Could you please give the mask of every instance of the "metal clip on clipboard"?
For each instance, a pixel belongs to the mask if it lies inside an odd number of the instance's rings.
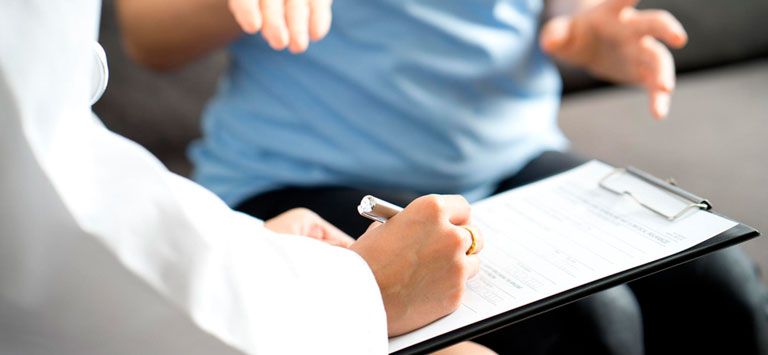
[[[664,181],[638,169],[631,167],[625,168],[616,168],[598,182],[600,187],[616,194],[629,196],[642,206],[651,211],[665,218],[670,221],[674,221],[690,210],[696,208],[704,210],[708,210],[712,209],[711,203],[707,200],[690,193],[678,187],[673,179],[669,179]],[[691,202],[681,210],[674,214],[669,214],[665,213],[645,202],[630,191],[624,190],[618,190],[605,183],[612,177],[616,175],[625,173],[629,174],[685,200]]]

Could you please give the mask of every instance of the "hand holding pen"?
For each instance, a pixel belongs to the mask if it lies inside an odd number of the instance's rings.
[[[458,308],[464,293],[466,280],[478,273],[480,261],[478,255],[483,246],[483,238],[478,229],[470,224],[471,208],[463,197],[456,195],[428,195],[417,199],[403,209],[367,195],[359,211],[378,217],[378,221],[386,222],[369,229],[349,248],[362,256],[370,266],[379,285],[387,312],[390,336],[398,335],[420,327],[452,312]]]
[[[360,215],[380,223],[385,223],[388,219],[392,218],[397,214],[403,210],[403,208],[370,195],[366,195],[361,201],[357,208]],[[467,226],[461,226],[468,231],[471,239],[470,247],[466,250],[466,255],[474,254],[477,249],[477,239],[474,230]]]

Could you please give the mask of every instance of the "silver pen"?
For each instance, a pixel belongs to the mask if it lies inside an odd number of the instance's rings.
[[[366,195],[361,201],[357,208],[360,215],[378,222],[384,223],[398,213],[403,210],[403,208],[393,204],[370,195]]]

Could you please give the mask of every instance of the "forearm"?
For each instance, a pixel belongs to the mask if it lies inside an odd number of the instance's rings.
[[[117,14],[122,33],[124,46],[131,57],[138,62],[154,70],[167,70],[176,68],[198,57],[230,42],[242,33],[228,8],[226,0],[117,0]]]

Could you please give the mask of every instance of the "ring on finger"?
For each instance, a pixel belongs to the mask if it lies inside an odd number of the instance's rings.
[[[466,255],[472,255],[476,250],[477,246],[477,242],[475,234],[472,229],[466,226],[462,226],[470,233],[471,239],[471,244],[467,251],[466,250]]]

